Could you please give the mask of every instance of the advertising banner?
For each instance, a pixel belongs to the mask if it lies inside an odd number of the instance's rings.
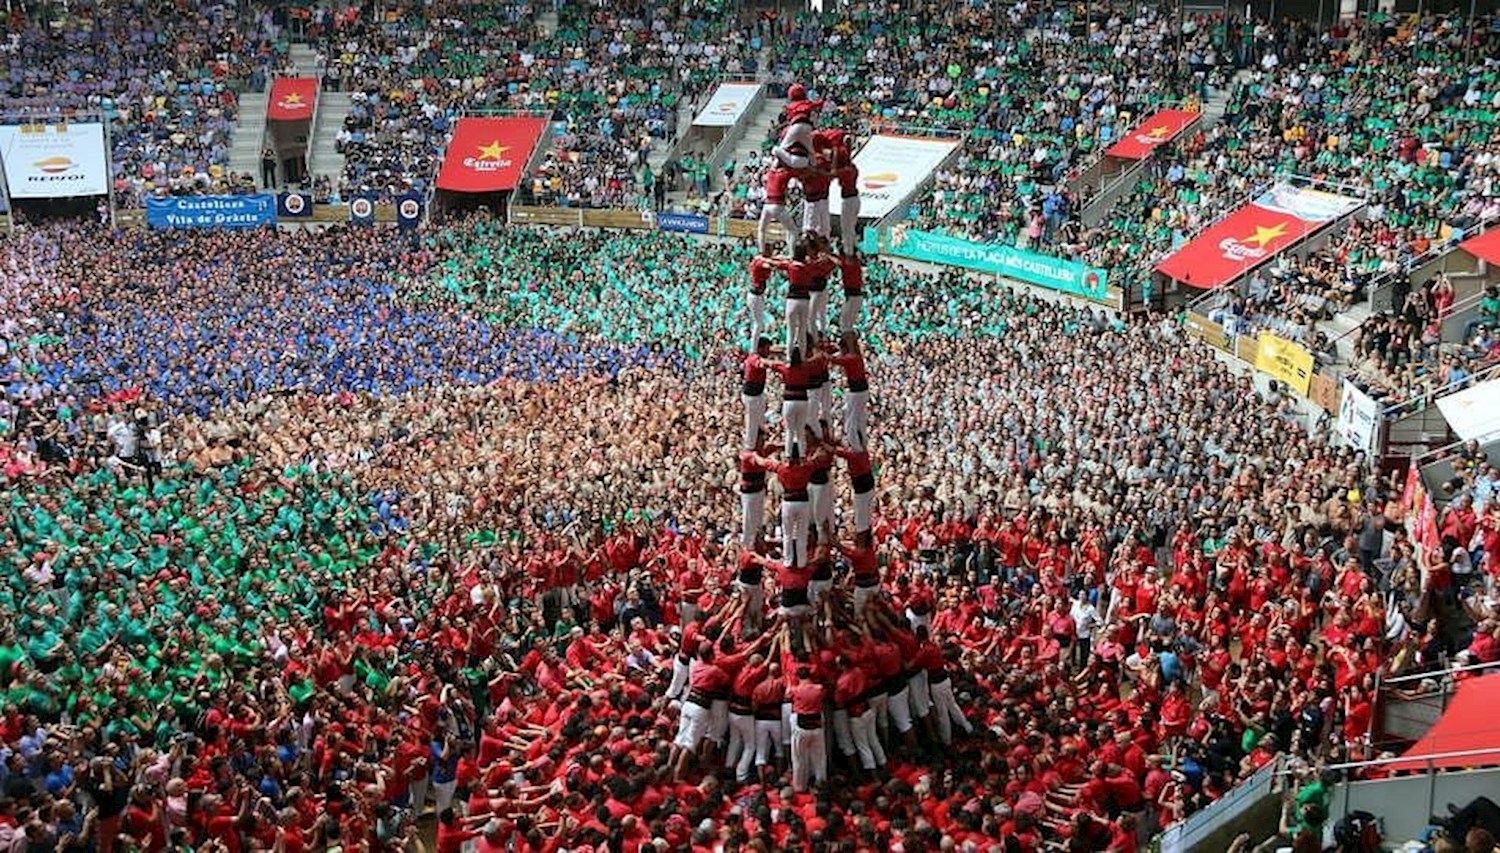
[[[262,193],[249,195],[148,198],[146,202],[146,220],[149,227],[159,229],[242,229],[276,225],[277,198],[272,194]]]
[[[1255,368],[1282,382],[1299,395],[1307,397],[1314,368],[1314,356],[1297,343],[1268,332],[1262,332],[1258,338],[1254,364]]]
[[[103,125],[98,123],[71,124],[0,125],[0,155],[11,199],[63,198],[107,194],[109,190],[109,173]]]
[[[1455,434],[1462,440],[1476,440],[1485,442],[1500,435],[1500,379],[1494,379],[1437,399],[1438,407]]]
[[[756,96],[761,87],[759,83],[724,83],[719,85],[704,108],[693,121],[693,126],[704,127],[732,127],[741,119]]]
[[[1159,146],[1171,141],[1199,120],[1201,113],[1185,110],[1171,109],[1160,111],[1144,119],[1140,124],[1105,151],[1106,155],[1124,159],[1137,160],[1146,158]]]
[[[543,118],[459,118],[437,178],[437,188],[445,190],[467,192],[494,192],[515,189],[524,168],[547,125]]]
[[[308,121],[312,118],[317,92],[317,79],[309,77],[283,77],[274,79],[267,103],[267,121]]]
[[[1190,286],[1209,290],[1239,278],[1293,244],[1332,221],[1353,212],[1363,204],[1361,200],[1320,191],[1279,184],[1252,202],[1240,208],[1209,227],[1157,265],[1157,271]]]
[[[859,172],[860,217],[879,219],[898,206],[919,187],[960,144],[959,140],[889,135],[875,135],[856,153],[854,160]],[[840,197],[841,191],[836,180],[830,193],[832,198]]]
[[[1372,456],[1377,451],[1381,410],[1380,404],[1354,384],[1346,379],[1343,384],[1336,423],[1336,433],[1348,446]]]
[[[709,234],[709,221],[707,217],[699,215],[675,213],[657,213],[655,217],[658,230],[699,234]]]
[[[1010,278],[1097,301],[1104,301],[1108,276],[1105,271],[1064,259],[1039,254],[1003,245],[978,243],[946,235],[910,229],[896,228],[891,230],[886,253],[915,260],[949,265]]]

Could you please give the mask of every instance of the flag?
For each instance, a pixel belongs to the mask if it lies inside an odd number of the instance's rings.
[[[1108,156],[1136,160],[1143,159],[1152,153],[1155,148],[1172,140],[1199,120],[1200,113],[1182,110],[1162,110],[1146,118],[1134,129],[1124,135],[1104,153]]]
[[[398,199],[396,207],[396,219],[398,227],[404,230],[416,229],[420,224],[423,211],[422,198],[420,194],[415,192],[409,192]]]
[[[313,215],[314,201],[311,193],[287,191],[279,194],[277,200],[277,214],[279,218],[308,218]]]
[[[314,111],[317,92],[317,79],[309,77],[282,77],[274,80],[267,102],[267,113],[266,117],[268,121],[310,121]]]
[[[446,151],[436,183],[439,189],[464,192],[494,192],[514,189],[547,124],[545,120],[538,118],[460,118]]]
[[[375,198],[373,194],[355,196],[349,203],[349,214],[351,224],[359,226],[370,226],[374,224]]]

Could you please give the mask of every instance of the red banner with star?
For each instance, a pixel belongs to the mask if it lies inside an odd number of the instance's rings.
[[[1210,226],[1157,265],[1155,270],[1192,287],[1209,290],[1239,278],[1306,236],[1360,208],[1363,200],[1305,187],[1277,184],[1259,197]]]
[[[312,118],[317,92],[317,82],[316,78],[282,77],[273,82],[268,101],[267,121],[307,121]]]
[[[1124,159],[1137,160],[1146,158],[1159,146],[1172,140],[1199,120],[1200,112],[1173,109],[1160,111],[1148,117],[1105,151],[1105,155]]]
[[[491,192],[511,190],[517,186],[524,168],[546,127],[546,120],[539,118],[460,118],[445,153],[436,184],[439,189],[464,192]]]

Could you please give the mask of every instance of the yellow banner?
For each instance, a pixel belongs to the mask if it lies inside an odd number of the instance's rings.
[[[1311,353],[1296,343],[1264,331],[1259,336],[1254,366],[1272,377],[1282,382],[1299,395],[1307,396],[1314,371],[1314,358]]]

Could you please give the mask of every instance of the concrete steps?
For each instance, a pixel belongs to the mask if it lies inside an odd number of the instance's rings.
[[[345,157],[336,149],[336,138],[350,112],[352,104],[351,94],[347,92],[332,92],[324,90],[321,95],[314,134],[309,144],[308,169],[312,177],[327,176],[336,186],[343,173]]]
[[[308,44],[299,42],[290,45],[289,54],[298,76],[319,76],[321,70],[317,66],[317,51]]]
[[[257,188],[262,188],[260,166],[265,137],[266,114],[268,99],[267,92],[249,92],[239,95],[238,118],[232,131],[229,158],[229,171],[253,176]]]
[[[760,109],[751,119],[743,138],[735,147],[730,155],[737,166],[765,156],[764,145],[772,131],[778,124],[781,113],[787,102],[785,98],[765,98]],[[722,169],[713,178],[715,187],[723,188],[724,184]]]

